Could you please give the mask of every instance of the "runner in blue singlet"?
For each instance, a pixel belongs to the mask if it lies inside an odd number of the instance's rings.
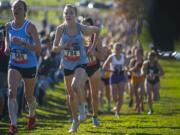
[[[90,35],[95,33],[97,38],[95,39],[95,43],[96,43],[99,33],[99,28],[98,28],[94,26],[87,26],[80,24],[76,21],[77,13],[77,9],[72,5],[66,5],[63,12],[63,16],[65,20],[64,23],[58,26],[56,31],[55,38],[53,45],[52,51],[56,53],[62,51],[63,64],[65,77],[64,76],[66,87],[67,87],[68,97],[71,110],[73,119],[72,125],[69,131],[70,133],[72,132],[76,132],[79,125],[79,122],[77,112],[78,94],[82,93],[81,92],[80,90],[84,90],[85,78],[84,80],[85,73],[86,75],[85,69],[87,62],[86,57],[87,55],[84,46],[84,39],[83,35]],[[93,55],[96,44],[93,44],[95,45],[88,49],[88,55]]]
[[[40,54],[41,49],[40,42],[37,31],[35,25],[25,18],[27,9],[27,6],[25,2],[21,0],[17,0],[13,2],[12,7],[12,11],[14,19],[6,25],[8,31],[6,37],[6,42],[5,53],[6,55],[10,55],[9,63],[8,76],[8,90],[9,88],[8,103],[9,115],[11,123],[10,125],[9,132],[11,134],[15,134],[17,131],[17,112],[18,108],[17,104],[16,97],[17,88],[21,80],[22,79],[23,79],[25,88],[25,96],[28,104],[29,110],[29,117],[28,121],[27,126],[28,129],[32,129],[35,123],[35,118],[36,100],[34,96],[33,97],[37,70],[37,54]]]

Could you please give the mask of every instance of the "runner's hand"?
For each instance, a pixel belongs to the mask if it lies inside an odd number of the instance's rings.
[[[5,55],[8,56],[10,55],[10,48],[8,47],[7,46],[4,50]]]

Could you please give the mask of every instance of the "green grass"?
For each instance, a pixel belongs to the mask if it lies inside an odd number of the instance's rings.
[[[175,44],[175,49],[176,51],[180,51],[180,41],[177,41],[175,42],[176,46]]]
[[[155,112],[153,115],[149,116],[147,114],[148,109],[147,107],[147,103],[145,103],[145,112],[139,115],[135,113],[132,108],[128,108],[127,103],[128,105],[128,99],[126,94],[124,100],[124,103],[122,109],[120,118],[115,118],[113,113],[109,114],[105,113],[105,114],[98,116],[102,125],[98,128],[93,128],[91,122],[90,115],[87,120],[80,125],[78,132],[78,134],[84,135],[97,134],[97,135],[102,134],[109,134],[116,135],[114,134],[136,135],[134,134],[143,135],[157,134],[162,135],[178,135],[180,132],[180,91],[179,93],[180,87],[179,83],[180,81],[179,77],[180,75],[180,62],[171,60],[162,60],[160,61],[165,71],[165,76],[161,80],[161,89],[160,91],[161,97],[160,101],[159,101],[154,104]],[[53,90],[49,89],[47,92],[47,96],[46,98],[45,105],[37,108],[38,120],[37,125],[35,129],[31,131],[27,131],[25,127],[25,121],[26,121],[25,117],[28,113],[24,113],[18,120],[19,135],[56,135],[67,134],[68,129],[71,125],[69,121],[69,113],[67,113],[66,100],[66,93],[64,89],[64,85],[62,83],[56,86],[57,88]],[[8,126],[8,120],[3,120],[0,124],[0,134],[6,134]]]
[[[141,42],[143,46],[144,50],[149,51],[150,50],[149,45],[151,42],[152,44],[152,41],[148,27],[144,26],[142,30],[142,32],[139,38],[139,39]]]

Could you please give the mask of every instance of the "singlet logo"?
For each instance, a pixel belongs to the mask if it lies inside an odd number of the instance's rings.
[[[12,59],[14,64],[24,64],[28,63],[28,58],[26,53],[20,50],[13,50],[11,54],[12,54]]]
[[[21,37],[15,36],[11,36],[11,41],[12,43],[14,39],[18,39],[24,42],[27,42],[26,39],[25,39]]]

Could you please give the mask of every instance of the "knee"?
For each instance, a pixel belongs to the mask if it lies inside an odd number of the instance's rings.
[[[83,90],[85,85],[84,86],[84,82],[77,79],[75,79],[72,84],[71,87],[74,91]]]
[[[93,97],[92,95],[92,101],[93,103],[97,103],[98,101],[98,96],[94,95]]]
[[[75,80],[71,85],[71,87],[73,91],[77,91],[78,90],[78,86]]]
[[[10,88],[8,91],[8,98],[16,98],[16,95],[15,90],[14,90]]]
[[[70,102],[74,101],[74,94],[72,93],[70,93],[68,97],[68,98]]]
[[[152,98],[153,97],[149,94],[148,93],[147,98],[148,102],[151,102]]]
[[[103,97],[103,91],[101,91],[103,90],[99,91],[99,96],[102,97]]]

